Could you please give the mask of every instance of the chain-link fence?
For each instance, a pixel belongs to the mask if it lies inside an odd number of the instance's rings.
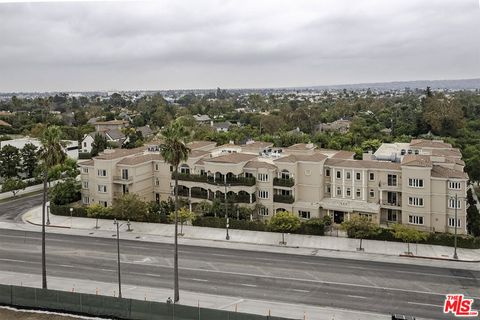
[[[5,285],[0,285],[0,304],[4,305],[53,311],[102,317],[111,317],[123,319],[148,320],[290,320],[285,318],[258,315],[196,307],[163,303],[162,302],[146,301],[97,295],[51,290]]]

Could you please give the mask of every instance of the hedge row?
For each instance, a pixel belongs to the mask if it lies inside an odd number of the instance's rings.
[[[261,221],[240,220],[234,219],[229,219],[229,228],[232,229],[246,230],[257,231],[269,231],[268,224]],[[217,217],[198,217],[191,223],[195,226],[218,228],[226,228],[226,223],[225,218]],[[313,223],[309,221],[304,221],[301,225],[299,229],[294,233],[298,234],[317,235],[324,235],[324,227],[323,223],[315,221]]]
[[[445,233],[429,233],[427,240],[419,242],[419,243],[435,245],[447,246],[454,247],[454,240],[455,236],[453,234]],[[480,237],[475,237],[462,235],[458,235],[457,240],[457,246],[461,248],[476,249],[480,249]],[[402,242],[402,240],[394,237],[393,230],[384,228],[382,228],[378,234],[367,239],[376,240],[391,241]]]
[[[82,217],[87,217],[86,207],[73,207],[72,206],[73,210],[71,214],[70,211],[71,206],[65,205],[57,205],[51,204],[50,207],[50,212],[55,215],[65,216]]]

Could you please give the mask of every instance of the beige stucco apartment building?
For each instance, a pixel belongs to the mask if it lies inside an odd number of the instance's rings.
[[[457,210],[458,233],[465,233],[466,225],[465,195],[468,176],[463,172],[464,164],[459,150],[440,140],[413,140],[409,143],[384,144],[374,153],[366,153],[362,160],[353,160],[353,152],[319,149],[310,144],[299,144],[286,148],[274,148],[270,142],[253,142],[242,145],[229,144],[218,146],[213,142],[200,141],[189,143],[191,151],[188,161],[181,164],[179,171],[179,195],[189,200],[193,204],[218,198],[223,199],[226,191],[230,201],[253,208],[260,218],[267,219],[280,211],[290,211],[304,219],[329,215],[337,224],[356,215],[365,215],[382,225],[397,223],[407,224],[426,231],[453,232],[455,224],[455,206]],[[90,161],[81,163],[82,200],[85,205],[97,203],[107,206],[124,193],[136,193],[146,201],[164,201],[173,194],[173,184],[172,168],[160,157],[158,145],[152,144],[145,147],[130,150],[122,149],[107,150]]]

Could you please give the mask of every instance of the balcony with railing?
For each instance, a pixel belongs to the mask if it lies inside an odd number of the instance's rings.
[[[273,197],[273,201],[275,202],[291,204],[292,203],[295,201],[293,196],[289,195],[274,194]]]
[[[401,207],[401,201],[399,200],[395,201],[391,200],[390,201],[388,200],[384,200],[381,202],[382,206],[399,207]]]
[[[289,178],[287,179],[283,178],[279,178],[275,177],[273,180],[273,184],[274,186],[287,187],[292,187],[294,184],[295,183],[293,178]]]
[[[224,177],[215,180],[213,176],[191,174],[177,173],[178,180],[185,181],[201,182],[210,184],[215,185],[226,185],[225,184],[232,186],[254,186],[256,183],[256,179],[253,177],[227,177],[225,181]],[[172,179],[175,179],[175,175],[176,174],[172,173]]]
[[[116,183],[129,183],[133,182],[133,177],[131,176],[113,176],[113,182]]]

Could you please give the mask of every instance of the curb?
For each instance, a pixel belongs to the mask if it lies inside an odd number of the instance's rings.
[[[47,227],[51,227],[58,228],[71,229],[71,227],[57,225],[53,225],[51,224],[49,225],[44,226]],[[31,220],[24,220],[28,223],[32,225],[39,226],[40,226],[41,228],[42,224],[35,223],[30,221]]]
[[[445,258],[435,257],[423,256],[413,255],[401,254],[398,256],[403,257],[411,258],[426,259],[432,260],[447,261],[461,262],[474,263],[479,263],[480,261],[480,260],[465,260],[459,259]]]

